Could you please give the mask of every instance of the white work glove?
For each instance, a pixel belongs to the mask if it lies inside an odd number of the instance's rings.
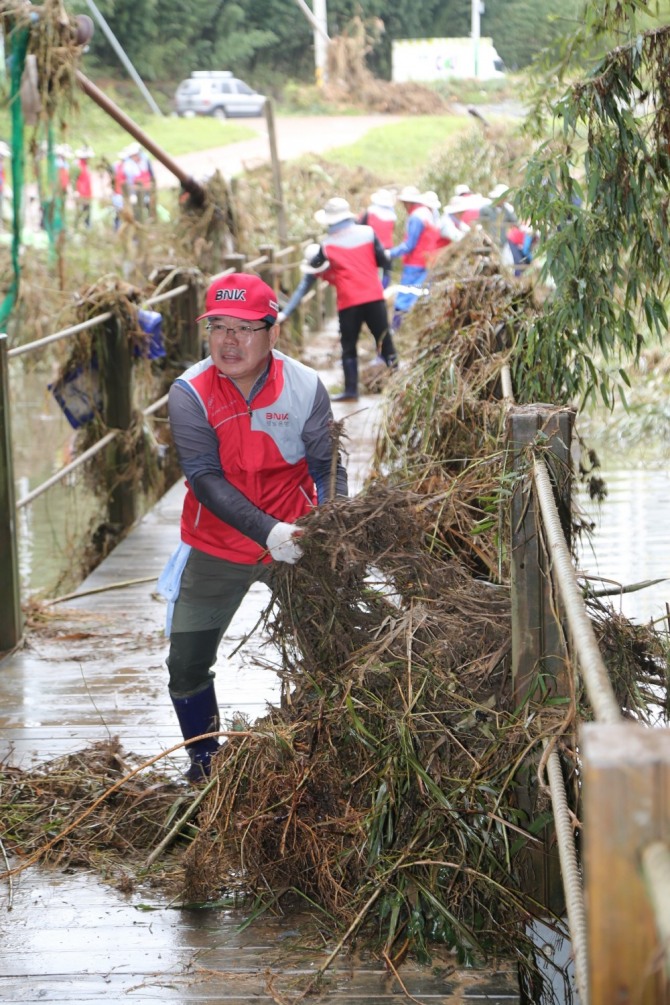
[[[294,524],[280,522],[273,527],[267,538],[267,547],[273,559],[291,564],[295,564],[304,552],[293,536],[301,534],[301,529]]]
[[[286,316],[283,311],[279,311],[276,320],[277,323],[280,324],[286,319]]]

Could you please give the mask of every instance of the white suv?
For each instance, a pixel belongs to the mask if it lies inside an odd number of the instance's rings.
[[[179,84],[175,96],[175,110],[180,117],[198,114],[213,116],[220,119],[239,116],[258,116],[262,114],[266,98],[255,91],[242,81],[234,77],[230,71],[195,71],[190,77]]]

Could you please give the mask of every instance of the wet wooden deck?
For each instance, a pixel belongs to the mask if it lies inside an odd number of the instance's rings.
[[[120,1003],[129,1001],[224,1002],[230,1005],[292,1001],[325,958],[327,951],[299,950],[301,920],[293,917],[266,918],[241,931],[246,916],[242,910],[184,910],[138,893],[125,895],[105,885],[96,875],[33,866],[16,877],[11,892],[5,880],[0,885],[0,1002]],[[55,619],[38,630],[27,632],[24,646],[0,662],[0,758],[26,768],[115,735],[126,751],[151,756],[181,740],[166,687],[164,622],[165,603],[154,594],[154,581],[111,588],[138,578],[157,576],[176,541],[183,488],[177,484],[82,585],[79,599],[54,606]],[[450,957],[427,967],[406,963],[399,972],[404,987],[375,959],[348,960],[343,954],[329,974],[322,992],[309,1000],[354,1005],[382,1005],[409,994],[416,1002],[517,1003],[517,981],[511,967],[488,973],[454,969]],[[216,684],[223,720],[239,711],[254,720],[279,693],[272,667],[262,669],[253,661],[259,650],[271,665],[273,656],[257,635],[231,660],[230,654],[255,624],[266,594],[264,586],[251,591],[235,620],[217,661]],[[338,418],[352,413],[350,470],[354,489],[361,483],[375,430],[375,398],[339,407]],[[182,753],[173,755],[175,772],[186,763]]]

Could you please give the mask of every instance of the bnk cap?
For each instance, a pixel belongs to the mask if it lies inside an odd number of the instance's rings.
[[[205,312],[195,320],[199,321],[207,317],[230,316],[250,320],[264,319],[273,324],[276,320],[279,308],[273,289],[257,276],[244,273],[234,273],[229,275],[215,279],[207,290],[205,306]]]

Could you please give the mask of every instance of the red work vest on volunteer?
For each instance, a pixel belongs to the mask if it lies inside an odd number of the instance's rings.
[[[323,253],[330,263],[330,268],[323,273],[323,278],[335,286],[338,311],[354,306],[383,299],[384,293],[379,276],[374,245],[374,232],[370,226],[358,224],[352,222],[349,226],[339,229],[321,239]]]
[[[433,211],[425,206],[418,206],[410,216],[419,218],[423,224],[423,229],[416,245],[412,251],[402,257],[404,264],[426,268],[430,261],[431,256],[435,253],[438,247],[439,231],[433,218]]]
[[[396,219],[396,212],[392,209],[379,206],[372,204],[367,211],[367,224],[371,226],[384,248],[389,250],[393,245],[394,230]]]
[[[231,379],[220,374],[210,357],[189,368],[178,380],[187,383],[200,402],[207,419],[217,436],[222,470],[225,478],[264,512],[283,522],[292,523],[316,504],[315,486],[308,470],[302,433],[313,407],[318,381],[315,371],[274,350],[265,384],[249,403]],[[181,519],[181,536],[183,541],[204,552],[236,563],[251,564],[270,561],[270,557],[260,545],[217,517],[199,502],[188,483]]]

